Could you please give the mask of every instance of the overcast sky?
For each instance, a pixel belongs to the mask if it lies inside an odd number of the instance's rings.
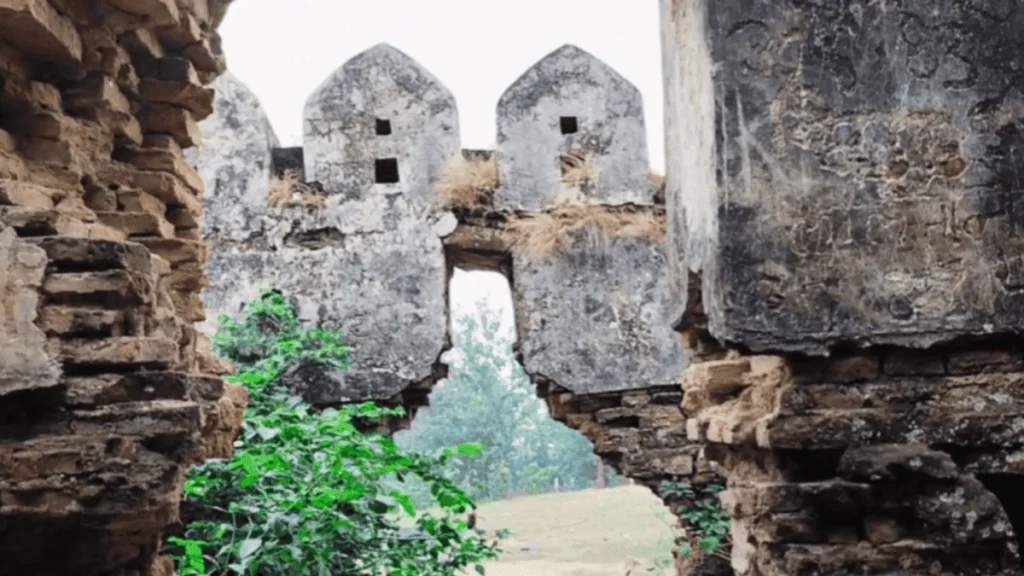
[[[434,73],[454,94],[459,105],[464,148],[489,148],[495,144],[495,107],[501,94],[521,74],[542,57],[566,43],[575,44],[605,61],[640,88],[644,98],[652,168],[663,173],[662,85],[657,0],[244,0],[233,3],[221,30],[230,70],[251,88],[261,100],[283,145],[301,144],[301,113],[306,98],[330,73],[354,55],[378,43],[387,42],[404,51]]]
[[[644,98],[651,164],[656,172],[663,173],[664,159],[662,82],[657,0],[242,0],[233,4],[221,29],[229,69],[253,90],[262,103],[283,145],[301,145],[301,113],[307,96],[335,69],[353,56],[377,43],[388,42],[417,60],[452,91],[458,102],[464,148],[492,148],[495,143],[495,107],[502,93],[513,81],[541,58],[566,43],[574,44],[605,61],[639,88]],[[452,302],[455,307],[471,307],[480,296],[502,304],[510,318],[511,309],[505,280],[495,274],[459,275],[452,284]]]

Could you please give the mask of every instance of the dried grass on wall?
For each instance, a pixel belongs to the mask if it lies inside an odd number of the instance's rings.
[[[293,171],[288,171],[275,177],[271,182],[267,198],[267,205],[272,208],[283,208],[295,206],[311,206],[317,208],[325,208],[327,204],[327,197],[318,193],[300,180],[299,175]]]
[[[468,209],[478,206],[489,204],[491,197],[500,184],[498,161],[494,154],[487,158],[476,158],[468,159],[460,155],[451,159],[446,166],[437,184],[437,191],[441,204],[448,208]]]
[[[665,219],[663,214],[647,208],[631,208],[613,207],[597,204],[566,204],[542,213],[518,215],[509,219],[505,231],[510,235],[513,248],[534,257],[547,257],[568,246],[577,233],[586,232],[592,233],[603,239],[626,236],[643,238],[653,243],[661,243],[665,237]]]
[[[560,155],[562,176],[562,182],[569,187],[581,188],[588,185],[593,186],[598,183],[600,176],[600,170],[594,161],[592,155],[569,152]]]

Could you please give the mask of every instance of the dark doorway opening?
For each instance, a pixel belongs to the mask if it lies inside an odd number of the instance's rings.
[[[1016,537],[1018,548],[1018,554],[1024,553],[1024,489],[1024,476],[1008,474],[978,474],[976,478],[991,492],[998,498],[1008,516],[1013,528]]]
[[[560,118],[560,123],[561,133],[564,135],[574,134],[578,132],[578,121],[576,117],[570,116],[565,116]]]
[[[391,158],[386,159],[377,159],[375,162],[375,182],[383,184],[396,183],[400,182],[398,162],[397,159]]]
[[[390,120],[380,119],[376,119],[376,135],[381,136],[387,136],[392,134],[392,128]]]

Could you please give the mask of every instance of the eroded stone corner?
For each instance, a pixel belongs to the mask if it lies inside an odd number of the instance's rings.
[[[205,249],[198,234],[203,184],[181,150],[199,144],[197,121],[210,112],[212,93],[204,84],[224,70],[214,27],[228,2],[106,1],[89,5],[27,0],[0,2],[0,304],[5,312],[0,331],[0,548],[17,552],[0,558],[0,572],[131,575],[155,573],[164,529],[177,519],[185,472],[203,458],[230,456],[247,399],[244,389],[226,385],[217,375],[226,369],[208,356],[208,347],[192,324],[205,316],[199,293],[205,284]]]

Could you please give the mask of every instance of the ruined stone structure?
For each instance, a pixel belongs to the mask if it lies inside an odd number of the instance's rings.
[[[905,2],[760,2],[749,0],[663,0],[669,157],[667,191],[675,315],[695,361],[686,372],[684,405],[689,439],[707,443],[706,451],[730,476],[723,502],[733,519],[732,565],[737,574],[1021,574],[1018,540],[1024,527],[1024,502],[1020,498],[1024,362],[1021,349],[1020,218],[1024,67],[1024,17],[1016,3],[1001,0]]]
[[[578,214],[564,213],[568,204],[557,205],[554,198],[565,185],[558,177],[559,155],[573,145],[551,146],[545,155],[555,173],[550,197],[542,202],[549,210],[532,210],[535,200],[505,191],[533,189],[536,180],[516,181],[514,171],[478,206],[455,214],[441,204],[436,185],[447,164],[460,155],[457,113],[452,95],[423,68],[393,47],[380,45],[352,58],[318,88],[307,103],[303,178],[324,201],[279,207],[270,202],[276,139],[254,97],[234,78],[221,78],[216,113],[202,125],[207,138],[225,144],[203,149],[195,158],[201,174],[216,190],[207,203],[210,214],[205,232],[212,248],[210,309],[236,315],[261,287],[275,287],[295,296],[303,320],[340,328],[353,347],[353,365],[336,391],[317,390],[316,402],[327,404],[368,398],[390,401],[402,393],[428,389],[444,374],[438,358],[447,345],[446,283],[453,267],[496,269],[511,276],[517,303],[524,366],[537,378],[579,395],[678,385],[684,366],[681,344],[664,319],[668,313],[661,234],[663,215],[655,204],[642,138],[631,145],[633,158],[604,160],[613,181],[636,192],[630,206],[607,206],[601,198],[587,198]],[[571,113],[593,141],[629,141],[644,133],[638,92],[603,64],[575,47],[564,47],[530,71],[525,78],[553,89],[550,107],[529,113],[560,138],[559,118]],[[595,76],[616,79],[613,95],[630,97],[606,138],[600,130],[609,115],[602,107],[590,121],[591,102],[614,99],[599,95]],[[516,225],[535,236],[552,232],[552,251],[535,252],[517,245]],[[499,105],[499,124],[507,124],[525,83],[520,78]],[[569,57],[577,72],[558,68],[546,76],[547,61]],[[380,180],[383,162],[396,167],[396,181]],[[561,86],[588,86],[583,97],[570,90],[559,100]],[[508,150],[531,151],[522,142],[506,139]],[[563,230],[591,216],[594,225]],[[574,194],[599,193],[597,189],[578,187]],[[497,153],[498,166],[504,166],[504,154]],[[402,403],[416,407],[411,396]]]
[[[205,233],[211,252],[208,308],[233,316],[264,287],[278,288],[294,298],[302,320],[341,329],[353,349],[351,370],[290,379],[307,399],[322,405],[369,400],[406,406],[413,414],[446,371],[440,355],[448,347],[447,282],[455,268],[497,270],[509,277],[515,302],[521,362],[553,409],[553,415],[589,435],[600,454],[626,474],[655,488],[664,479],[712,474],[697,462],[698,447],[686,440],[680,386],[685,363],[680,337],[671,329],[662,208],[657,204],[647,162],[641,101],[635,88],[597,59],[570,45],[547,57],[513,85],[498,105],[500,150],[460,152],[456,106],[449,92],[419,65],[391,46],[376,46],[347,62],[315,91],[306,105],[303,162],[295,162],[296,150],[280,150],[255,97],[230,75],[219,79],[215,114],[202,125],[205,139],[220,144],[202,149],[194,160],[211,189]],[[482,193],[472,205],[448,209],[437,188],[463,157],[478,163],[496,162],[501,184]],[[568,182],[559,173],[562,154],[583,152],[598,166],[585,182]],[[562,134],[562,121],[570,116],[575,122],[575,134]],[[303,165],[303,183],[285,172]],[[288,201],[275,201],[283,184]],[[288,168],[273,165],[284,157]]]
[[[206,300],[213,313],[237,314],[262,285],[295,295],[302,319],[341,329],[355,349],[352,372],[322,374],[300,392],[321,405],[372,399],[417,409],[444,372],[441,355],[448,345],[447,282],[454,267],[503,271],[512,281],[522,362],[556,417],[583,431],[619,470],[651,486],[666,478],[710,479],[712,459],[729,478],[722,501],[733,520],[731,570],[743,575],[882,574],[1020,574],[1024,359],[1019,198],[1024,170],[1024,15],[1013,0],[835,0],[662,0],[668,159],[664,208],[647,174],[642,111],[635,88],[583,50],[564,46],[527,71],[500,100],[497,152],[461,152],[455,100],[433,75],[392,47],[378,45],[342,66],[309,98],[302,149],[281,149],[254,96],[230,75],[207,87],[224,69],[216,31],[228,0],[0,0],[0,472],[0,573],[142,575],[174,572],[157,558],[161,533],[176,517],[185,469],[203,458],[229,455],[246,395],[216,377],[225,371],[194,324],[208,320],[199,294],[211,278]],[[437,189],[461,162],[493,163],[499,182],[469,186],[471,202],[445,203]],[[721,567],[680,563],[685,574]]]
[[[493,205],[500,210],[545,210],[560,201],[585,199],[611,205],[631,203],[642,205],[652,203],[654,191],[649,179],[649,168],[642,99],[638,89],[604,63],[575,46],[566,45],[544,58],[517,80],[502,96],[497,109],[497,138],[502,186],[496,192]],[[562,180],[563,156],[569,154],[590,157],[601,177],[584,190],[575,190]]]
[[[163,529],[176,520],[185,470],[204,458],[229,456],[240,424],[245,391],[225,384],[217,375],[225,370],[209,353],[208,344],[192,325],[205,314],[199,294],[205,283],[205,249],[199,232],[204,182],[182,156],[182,149],[199,144],[198,121],[212,111],[212,91],[203,86],[224,70],[215,29],[227,8],[224,0],[112,0],[92,1],[0,0],[0,310],[0,570],[2,574],[121,575],[169,574],[174,568],[157,559]]]

